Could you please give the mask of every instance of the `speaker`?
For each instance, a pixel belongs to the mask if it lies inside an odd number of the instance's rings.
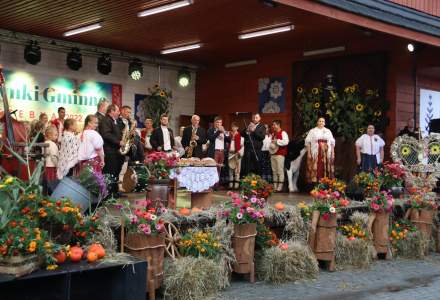
[[[432,119],[429,124],[429,133],[440,133],[440,119]]]

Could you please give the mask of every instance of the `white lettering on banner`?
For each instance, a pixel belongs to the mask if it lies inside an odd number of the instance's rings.
[[[19,120],[27,120],[31,121],[44,112],[48,114],[49,119],[53,119],[57,117],[57,109],[61,106],[65,107],[66,111],[66,117],[75,119],[79,121],[84,120],[86,115],[95,113],[99,100],[106,99],[112,103],[112,88],[115,84],[73,79],[58,77],[49,77],[45,75],[39,74],[34,75],[26,72],[20,71],[4,70],[6,81],[6,92],[8,96],[11,111],[17,110],[15,117]],[[2,108],[2,102],[0,102],[0,108]]]

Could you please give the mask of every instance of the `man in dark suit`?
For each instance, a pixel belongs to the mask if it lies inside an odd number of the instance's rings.
[[[151,135],[150,140],[151,145],[154,151],[159,151],[170,152],[175,149],[173,132],[168,126],[168,117],[166,114],[162,114],[160,120],[160,126],[154,129]]]
[[[109,106],[109,102],[104,98],[102,98],[98,103],[97,107],[97,111],[95,114],[98,120],[98,124],[101,123],[104,118],[105,118],[108,106]]]
[[[227,157],[226,152],[227,146],[230,141],[229,133],[225,131],[222,125],[222,118],[218,116],[214,120],[214,127],[209,128],[207,132],[207,138],[209,142],[208,153],[208,157],[213,158],[216,162],[218,166],[217,169],[220,178],[221,169],[224,162],[225,157]]]
[[[120,116],[117,121],[118,121],[118,125],[123,135],[126,130],[128,134],[132,130],[136,123],[131,120],[131,114],[132,110],[130,106],[124,105],[120,111]],[[139,135],[135,132],[133,143],[130,148],[128,153],[126,155],[129,161],[144,161],[144,148],[141,142]]]
[[[258,175],[262,175],[261,173],[262,151],[263,141],[265,137],[266,129],[264,125],[260,123],[261,119],[260,115],[257,113],[252,116],[252,122],[242,131],[242,135],[244,138],[244,155],[242,160],[241,173],[242,178],[250,173],[254,173]]]
[[[202,145],[206,143],[206,131],[199,126],[200,121],[200,117],[197,115],[193,115],[191,119],[192,124],[184,129],[182,139],[182,145],[186,153],[187,153],[192,141],[194,141],[198,144],[194,148],[192,153],[192,157],[203,158],[203,150]]]
[[[106,115],[99,124],[99,131],[104,141],[104,146],[103,146],[105,157],[105,165],[103,169],[103,173],[111,175],[111,183],[109,187],[109,192],[115,196],[118,192],[118,184],[119,176],[122,166],[124,159],[119,150],[123,143],[121,140],[122,138],[122,133],[117,123],[118,118],[120,113],[119,109],[117,105],[112,104],[108,106]]]

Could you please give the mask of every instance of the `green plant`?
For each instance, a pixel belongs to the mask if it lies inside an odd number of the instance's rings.
[[[270,184],[265,180],[261,178],[261,176],[254,174],[250,173],[252,174],[249,174],[240,181],[240,188],[242,193],[247,196],[256,195],[261,198],[267,199],[272,193],[273,191],[273,186]]]

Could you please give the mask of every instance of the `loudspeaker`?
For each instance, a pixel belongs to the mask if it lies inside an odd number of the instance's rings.
[[[432,119],[429,124],[429,133],[440,133],[440,119]]]

